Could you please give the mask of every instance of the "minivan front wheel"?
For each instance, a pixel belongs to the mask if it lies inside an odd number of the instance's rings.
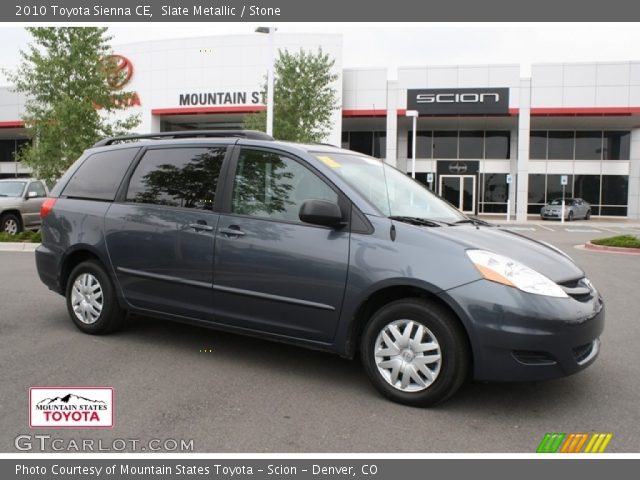
[[[400,403],[417,406],[430,406],[447,398],[457,391],[467,376],[469,365],[469,352],[465,336],[457,319],[446,309],[436,303],[419,299],[405,299],[390,303],[376,312],[366,326],[361,339],[361,358],[368,376],[375,387],[387,398]]]
[[[117,329],[121,326],[124,313],[119,306],[111,280],[101,264],[96,261],[90,260],[81,263],[74,268],[69,276],[66,292],[66,300],[68,312],[76,327],[85,333],[92,334],[103,334],[111,332]]]

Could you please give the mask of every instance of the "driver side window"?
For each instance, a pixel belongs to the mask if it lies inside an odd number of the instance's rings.
[[[234,213],[256,217],[293,222],[300,222],[299,215],[300,207],[306,199],[317,199],[326,200],[337,203],[338,195],[316,174],[300,163],[288,157],[271,152],[243,149],[240,154],[234,184],[232,209]]]

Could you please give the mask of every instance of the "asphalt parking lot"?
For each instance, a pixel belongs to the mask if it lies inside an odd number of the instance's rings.
[[[131,317],[125,330],[111,336],[93,337],[80,333],[67,317],[63,298],[47,290],[38,280],[32,252],[0,252],[0,370],[2,379],[0,393],[0,452],[16,452],[13,441],[17,435],[46,433],[65,439],[78,438],[192,439],[196,452],[514,452],[533,453],[546,432],[613,432],[613,438],[606,452],[640,452],[640,295],[640,256],[593,252],[573,247],[590,239],[626,232],[640,234],[639,224],[533,222],[509,227],[517,232],[552,243],[570,255],[580,265],[603,294],[607,305],[607,319],[600,358],[588,369],[572,377],[541,383],[509,384],[467,383],[457,395],[434,409],[419,409],[393,404],[380,397],[369,384],[358,362],[286,345],[140,317]],[[49,385],[102,385],[115,387],[115,427],[102,430],[30,429],[28,419],[28,387]]]

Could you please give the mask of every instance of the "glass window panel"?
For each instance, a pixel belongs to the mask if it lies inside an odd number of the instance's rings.
[[[9,162],[14,161],[15,143],[15,139],[2,139],[0,142],[0,162]]]
[[[628,176],[622,175],[602,175],[602,205],[627,205],[628,201]]]
[[[620,131],[604,131],[604,158],[608,160],[630,160],[630,132]]]
[[[459,158],[472,159],[479,159],[483,158],[484,146],[484,131],[460,131],[459,142]]]
[[[417,131],[416,136],[417,149],[416,154],[416,158],[431,158],[432,148],[432,131]],[[412,150],[412,143],[413,139],[412,134],[412,129],[408,133],[408,139],[407,158],[412,158],[413,153]]]
[[[206,210],[212,210],[219,176],[226,148],[171,148],[150,150],[146,152],[138,165],[131,178],[127,194],[127,201],[186,208],[192,208]]]
[[[350,132],[349,135],[350,140],[349,143],[349,149],[368,155],[373,155],[373,132],[367,131],[362,131],[360,132]]]
[[[373,132],[373,156],[377,158],[386,158],[386,132],[382,132],[378,131],[379,132]]]
[[[530,134],[530,159],[547,159],[547,131],[532,131]]]
[[[598,160],[602,158],[602,131],[576,131],[575,150],[575,158],[578,160]]]
[[[433,157],[438,159],[451,158],[457,158],[458,152],[457,153],[458,131],[435,131],[433,141],[434,146],[433,149]]]
[[[563,187],[561,184],[561,175],[547,175],[547,193],[546,202],[548,203],[554,199],[563,197]],[[571,175],[568,175],[568,183],[565,187],[565,198],[573,197],[573,192]]]
[[[240,214],[285,221],[299,222],[299,212],[303,202],[308,199],[317,199],[326,200],[337,203],[339,197],[328,185],[315,174],[305,167],[292,159],[274,153],[254,150],[244,149],[240,155],[234,183],[232,211]]]
[[[593,205],[600,205],[600,175],[574,175],[574,193],[575,197],[581,198]]]
[[[486,173],[482,176],[484,177],[483,200],[485,202],[507,202],[507,191],[506,174],[502,173]]]
[[[548,159],[574,159],[574,131],[549,131],[548,144]]]
[[[545,174],[530,174],[528,178],[528,202],[532,203],[545,204],[545,195],[546,191],[545,186]]]
[[[89,199],[113,201],[124,176],[139,148],[127,148],[125,149],[117,149],[93,154],[89,156],[75,172],[65,187],[62,193],[64,196]]]
[[[349,132],[342,132],[341,139],[341,147],[347,149],[349,148]]]
[[[484,157],[488,159],[510,159],[510,132],[506,131],[487,131],[485,137],[485,153]]]
[[[627,207],[619,207],[603,206],[600,210],[599,215],[616,216],[626,216],[627,214]]]

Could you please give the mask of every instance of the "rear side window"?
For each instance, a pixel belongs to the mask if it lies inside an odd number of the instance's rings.
[[[109,201],[114,201],[119,186],[126,172],[139,148],[128,148],[96,153],[89,156],[76,171],[63,190],[62,195],[68,197]]]
[[[137,167],[131,178],[127,194],[126,200],[130,202],[144,203],[176,207],[212,210],[219,176],[226,151],[226,147],[205,148],[200,146],[191,148],[171,148],[150,150],[146,152]]]

